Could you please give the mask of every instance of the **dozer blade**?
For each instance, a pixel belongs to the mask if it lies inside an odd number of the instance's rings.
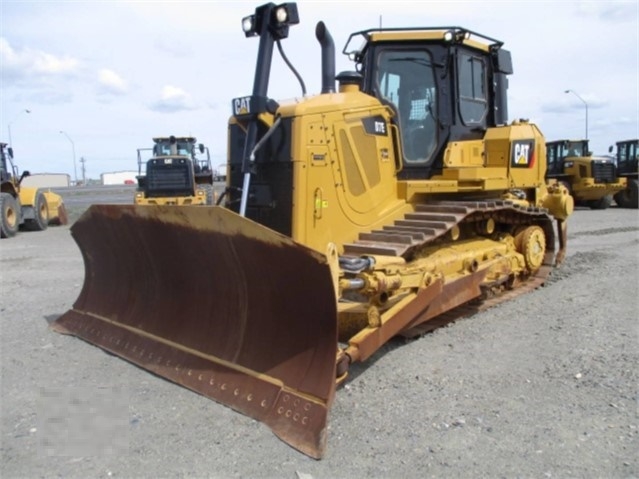
[[[285,442],[314,458],[321,458],[325,446],[327,415],[334,396],[337,343],[336,300],[329,267],[324,256],[293,241],[289,238],[219,207],[108,205],[93,205],[70,229],[83,255],[85,267],[85,283],[73,307],[51,325],[58,332],[75,335],[163,377],[182,385],[266,424]]]
[[[64,225],[68,224],[68,214],[64,203],[60,195],[49,191],[45,191],[44,194],[47,204],[49,216],[49,225]]]

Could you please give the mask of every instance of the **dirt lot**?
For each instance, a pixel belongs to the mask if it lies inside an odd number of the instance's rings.
[[[265,426],[212,401],[152,375],[81,340],[53,333],[48,324],[71,307],[81,288],[84,272],[82,258],[66,227],[51,228],[41,233],[25,233],[0,242],[1,304],[1,469],[3,478],[65,477],[70,478],[246,477],[301,478],[428,477],[639,478],[638,386],[639,382],[639,219],[637,211],[614,208],[604,211],[578,210],[570,220],[568,261],[543,288],[408,343],[394,341],[364,365],[354,368],[350,381],[339,390],[330,417],[328,452],[322,461],[311,460],[277,439]],[[131,202],[132,189],[62,190],[74,220],[90,202]]]

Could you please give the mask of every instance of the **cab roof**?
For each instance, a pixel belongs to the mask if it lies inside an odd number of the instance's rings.
[[[448,44],[464,45],[481,51],[488,52],[497,50],[503,46],[503,42],[458,26],[449,27],[419,27],[370,29],[352,33],[349,37],[343,50],[344,54],[356,60],[360,59],[363,52],[371,43],[390,42],[400,42],[433,41]],[[354,46],[354,40],[361,37],[362,43],[358,46]]]
[[[172,139],[176,141],[185,142],[195,143],[197,141],[195,137],[187,136],[183,137],[154,137],[153,140],[155,143],[171,141]]]

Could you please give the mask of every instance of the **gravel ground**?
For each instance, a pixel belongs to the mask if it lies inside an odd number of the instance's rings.
[[[264,477],[299,479],[344,478],[502,477],[507,478],[639,478],[639,422],[638,418],[639,340],[639,218],[637,211],[614,208],[603,211],[577,210],[570,220],[568,260],[543,288],[409,342],[394,340],[365,364],[354,366],[350,380],[339,390],[330,416],[328,450],[323,461],[311,460],[280,441],[264,425],[136,367],[78,339],[53,333],[47,325],[70,307],[80,292],[84,274],[82,258],[66,227],[51,228],[41,233],[20,233],[16,238],[0,241],[1,303],[1,473],[4,478],[63,477],[67,478]],[[63,190],[74,220],[91,200],[130,203],[132,189]]]

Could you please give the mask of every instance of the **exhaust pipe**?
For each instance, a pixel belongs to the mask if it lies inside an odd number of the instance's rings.
[[[320,21],[316,27],[316,37],[321,46],[322,70],[322,88],[321,93],[335,93],[335,50],[333,38],[325,26],[324,22]]]

